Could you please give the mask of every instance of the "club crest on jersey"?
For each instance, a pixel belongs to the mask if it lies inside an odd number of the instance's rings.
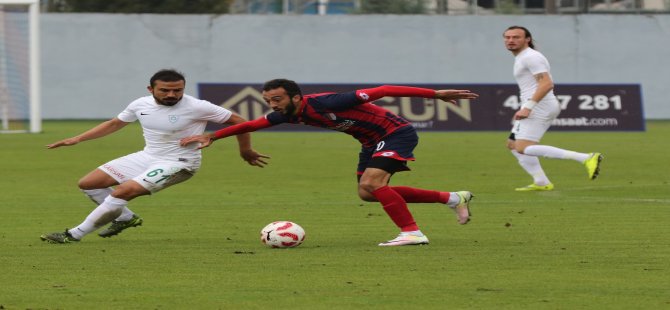
[[[358,96],[362,99],[367,101],[369,99],[369,95],[363,92],[359,92],[361,93],[358,93]]]
[[[168,118],[169,122],[172,123],[176,123],[178,121],[179,117],[178,115],[169,115]]]

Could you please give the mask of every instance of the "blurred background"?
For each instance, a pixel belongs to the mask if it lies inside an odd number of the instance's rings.
[[[110,1],[96,0],[42,0],[41,4],[43,12],[96,12],[119,13],[153,13],[220,14],[390,14],[442,14],[457,15],[486,14],[577,14],[600,13],[667,13],[669,2],[665,0],[505,0],[335,0],[240,0],[143,1],[121,0]]]
[[[670,119],[670,107],[667,103],[666,89],[670,78],[670,13],[668,0],[389,0],[144,0],[17,0],[37,2],[39,10],[39,96],[41,103],[40,115],[45,119],[107,119],[113,117],[135,98],[146,95],[149,77],[161,68],[175,68],[185,73],[187,80],[187,93],[198,96],[200,84],[260,84],[269,79],[284,77],[305,84],[394,84],[451,85],[516,85],[512,75],[513,56],[503,47],[502,32],[511,25],[525,26],[532,32],[537,48],[549,59],[556,85],[638,85],[641,90],[637,111],[646,119]],[[18,42],[28,31],[11,25],[17,7],[5,3],[0,31],[5,60],[0,63],[0,78],[15,88],[28,83],[6,81],[15,77],[10,72],[27,72],[11,62],[22,59],[7,52],[12,45],[24,50]],[[505,97],[490,104],[501,105]]]

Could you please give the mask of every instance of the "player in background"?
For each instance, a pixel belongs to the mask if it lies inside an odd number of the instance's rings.
[[[100,138],[115,132],[138,119],[142,127],[145,140],[144,150],[115,159],[98,167],[79,180],[79,188],[98,205],[79,226],[63,231],[41,235],[42,240],[53,243],[67,243],[79,241],[88,234],[111,222],[111,225],[98,234],[102,237],[112,237],[125,229],[141,225],[144,220],[128,208],[128,202],[139,196],[152,194],[168,187],[185,181],[191,178],[201,165],[201,151],[195,147],[181,147],[178,141],[182,138],[203,133],[208,122],[235,124],[241,123],[246,120],[228,110],[203,100],[184,94],[185,79],[182,74],[174,70],[160,70],[152,76],[148,88],[151,95],[139,98],[130,103],[118,116],[102,123],[82,134],[47,145],[49,149],[74,145],[84,141]],[[249,133],[237,136],[241,157],[252,166],[263,167],[266,163],[262,158],[269,158],[252,150]]]
[[[582,163],[586,167],[588,178],[592,180],[598,176],[603,157],[601,153],[581,153],[546,145],[538,145],[541,139],[560,112],[559,102],[553,92],[554,86],[550,72],[550,65],[544,55],[534,49],[534,42],[530,33],[526,28],[519,26],[511,26],[503,34],[505,46],[515,57],[513,73],[519,87],[522,106],[514,115],[514,124],[506,145],[518,161],[520,165],[533,179],[533,183],[524,187],[516,188],[516,191],[548,191],[553,190],[554,186],[548,178],[540,165],[539,157],[558,159],[570,159]]]
[[[393,246],[427,244],[429,240],[420,230],[408,208],[406,203],[439,203],[446,204],[455,211],[459,224],[465,224],[470,220],[469,203],[473,196],[470,191],[444,192],[401,186],[389,186],[389,180],[394,173],[408,170],[407,161],[414,160],[413,151],[419,140],[415,129],[408,121],[383,108],[370,103],[385,96],[398,97],[414,97],[435,98],[454,103],[458,99],[476,99],[477,95],[467,90],[438,90],[401,86],[384,86],[343,93],[326,93],[303,95],[298,85],[294,81],[283,79],[276,79],[264,83],[262,97],[273,111],[261,118],[225,128],[215,132],[183,139],[181,144],[186,146],[193,142],[198,142],[200,148],[207,147],[215,140],[234,135],[250,132],[284,123],[304,124],[343,132],[352,136],[362,144],[357,170],[358,180],[358,195],[363,201],[380,202],[388,215],[401,231],[397,238],[378,244],[382,246]]]

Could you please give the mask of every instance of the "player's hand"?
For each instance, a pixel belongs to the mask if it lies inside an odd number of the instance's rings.
[[[444,90],[436,90],[435,98],[440,99],[446,102],[457,103],[456,100],[461,99],[476,99],[479,95],[468,90],[463,90],[448,89]]]
[[[266,158],[268,159],[272,157],[258,153],[254,150],[253,149],[249,149],[247,150],[241,150],[240,153],[241,157],[250,165],[259,167],[263,168],[264,166],[268,164],[264,159]]]
[[[47,148],[50,149],[56,148],[62,146],[71,146],[79,143],[80,142],[79,139],[72,137],[74,138],[70,138],[62,140],[46,145]]]
[[[522,108],[516,112],[514,116],[514,120],[519,120],[527,118],[530,114],[531,110],[524,108]]]
[[[187,137],[180,140],[180,144],[183,148],[184,147],[191,143],[196,142],[200,143],[200,144],[197,149],[201,149],[210,146],[213,142],[214,141],[210,136],[205,134],[206,135],[199,135]]]

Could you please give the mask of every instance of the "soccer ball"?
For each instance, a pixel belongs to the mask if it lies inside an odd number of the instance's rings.
[[[265,226],[260,233],[260,238],[263,244],[273,248],[282,248],[295,247],[301,244],[305,238],[305,230],[299,225],[289,221],[276,221]]]

